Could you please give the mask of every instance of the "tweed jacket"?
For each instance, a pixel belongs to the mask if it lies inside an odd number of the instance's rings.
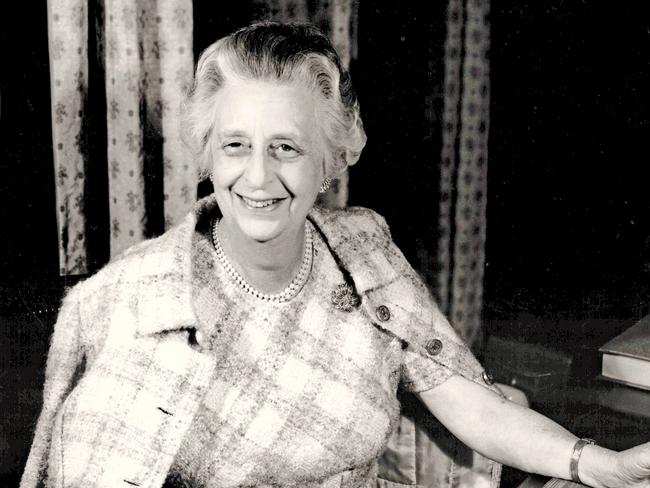
[[[42,411],[37,424],[32,447],[21,481],[21,487],[161,487],[209,383],[216,359],[200,347],[201,331],[191,301],[191,242],[199,215],[214,209],[215,201],[210,196],[197,203],[193,212],[179,225],[157,238],[136,245],[91,277],[74,287],[65,297],[53,333],[46,369]],[[421,281],[393,243],[384,219],[368,209],[352,208],[342,211],[329,211],[316,208],[308,215],[316,230],[321,233],[361,300],[362,311],[382,330],[398,338],[420,354],[485,387],[497,391],[486,379],[484,371],[438,310]],[[499,486],[500,466],[467,449],[430,416],[412,395],[404,394],[401,420],[379,462],[378,487]],[[81,430],[66,429],[66,410],[86,391],[92,391],[92,402]]]

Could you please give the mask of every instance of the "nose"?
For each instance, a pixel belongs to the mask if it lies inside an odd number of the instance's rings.
[[[245,172],[245,177],[249,185],[253,188],[263,188],[270,178],[271,173],[270,162],[267,154],[258,148],[251,153]]]

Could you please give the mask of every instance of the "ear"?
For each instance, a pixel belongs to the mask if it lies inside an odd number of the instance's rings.
[[[324,163],[325,168],[324,176],[332,179],[336,179],[339,177],[347,170],[348,166],[346,159],[346,155],[344,151],[341,151],[339,154],[335,155],[329,163],[326,159]]]

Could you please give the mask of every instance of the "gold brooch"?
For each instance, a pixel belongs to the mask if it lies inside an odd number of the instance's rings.
[[[349,312],[355,308],[360,302],[359,298],[350,285],[343,283],[331,292],[331,300],[335,308],[342,311]]]

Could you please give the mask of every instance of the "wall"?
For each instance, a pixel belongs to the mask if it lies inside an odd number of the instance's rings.
[[[584,341],[587,335],[596,335],[596,342],[617,333],[620,328],[650,310],[650,204],[647,175],[650,110],[650,51],[649,32],[650,7],[644,3],[624,3],[614,7],[596,2],[541,2],[495,1],[493,14],[492,75],[492,114],[490,140],[486,293],[486,317],[497,322],[511,319],[514,323],[498,329],[519,329],[519,334],[570,349],[575,341]],[[595,318],[593,328],[583,323]]]

